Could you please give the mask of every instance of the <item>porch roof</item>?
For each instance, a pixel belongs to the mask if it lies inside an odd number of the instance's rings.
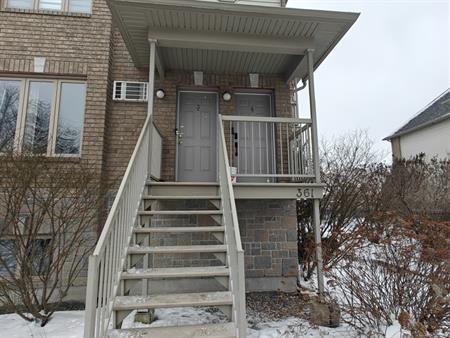
[[[149,40],[156,40],[158,46],[156,62],[159,74],[163,75],[165,70],[200,71],[222,73],[246,73],[283,74],[287,80],[307,77],[307,66],[305,52],[309,49],[314,49],[315,58],[314,67],[316,69],[355,22],[359,14],[353,13],[267,7],[263,6],[229,4],[204,1],[184,0],[109,0],[113,18],[120,30],[136,67],[148,67],[149,53]]]

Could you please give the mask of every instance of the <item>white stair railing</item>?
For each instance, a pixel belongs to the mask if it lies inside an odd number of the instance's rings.
[[[149,153],[155,140],[153,133],[155,129],[150,114],[147,118],[125,173],[94,252],[89,258],[85,319],[84,338],[105,337],[108,329],[115,324],[112,310],[114,299],[117,294],[120,283],[120,277],[126,257],[127,249],[130,243],[134,226],[136,221],[137,213],[145,186],[147,178],[151,176],[151,165],[149,159]],[[157,142],[160,147],[161,142]]]
[[[223,125],[221,116],[220,115],[218,120],[219,140],[219,179],[222,202],[228,260],[230,271],[230,285],[233,298],[233,321],[236,325],[237,338],[243,338],[247,336],[246,304],[245,293],[245,284],[244,251],[242,246],[233,188],[232,186],[230,169]]]

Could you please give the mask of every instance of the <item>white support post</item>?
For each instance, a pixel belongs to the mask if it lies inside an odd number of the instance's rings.
[[[312,123],[312,138],[314,162],[314,172],[316,179],[316,183],[321,183],[320,172],[319,149],[318,133],[317,120],[316,105],[315,96],[314,73],[314,62],[313,58],[314,50],[308,49],[307,53],[308,65],[308,71],[309,91],[310,107],[310,111]]]
[[[96,318],[98,291],[98,256],[93,256],[93,255],[89,257],[88,266],[88,278],[87,283],[85,319],[84,332],[84,337],[96,337]]]
[[[154,93],[155,83],[154,85],[155,78],[155,74],[156,68],[155,70],[156,60],[156,47],[157,41],[155,40],[149,40],[149,46],[150,50],[149,57],[149,71],[148,92],[148,115],[152,115],[153,113]]]
[[[318,286],[319,296],[323,297],[324,293],[324,285],[323,264],[322,249],[321,238],[321,234],[320,203],[320,199],[313,199],[313,214],[314,212],[313,219],[314,225],[315,247],[316,259],[318,279]]]
[[[149,133],[149,144],[148,155],[147,178],[150,179],[151,177],[151,168],[152,168],[151,164],[153,143],[153,120],[154,100],[154,96],[156,63],[156,51],[157,45],[156,47],[157,41],[155,40],[149,40],[149,51],[150,49],[149,58],[149,70],[148,93],[148,115],[150,116]]]
[[[314,76],[314,50],[308,48],[307,52],[308,70],[309,88],[310,110],[312,125],[312,138],[314,162],[314,171],[316,183],[321,183],[320,171],[319,148],[317,118],[315,97]],[[314,199],[313,214],[313,218],[315,238],[315,246],[316,258],[318,281],[319,295],[323,297],[324,291],[323,259],[322,256],[321,229],[320,208],[320,199]]]

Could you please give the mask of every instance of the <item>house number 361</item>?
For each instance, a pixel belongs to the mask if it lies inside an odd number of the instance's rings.
[[[313,199],[314,197],[314,189],[308,188],[300,188],[299,190],[298,188],[297,197],[299,199]]]

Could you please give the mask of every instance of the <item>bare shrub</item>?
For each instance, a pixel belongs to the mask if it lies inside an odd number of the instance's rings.
[[[383,327],[392,324],[397,318],[406,329],[410,330],[414,337],[439,336],[447,337],[450,332],[450,222],[449,213],[450,203],[449,184],[450,162],[434,160],[430,162],[423,161],[423,156],[413,159],[394,163],[386,178],[380,193],[378,209],[372,212],[368,217],[374,230],[371,237],[366,239],[369,244],[366,248],[354,251],[352,255],[345,258],[332,272],[343,310],[347,313],[351,323],[362,331],[370,327],[381,331]]]
[[[320,209],[322,220],[322,232],[324,267],[329,270],[341,260],[365,244],[370,231],[370,222],[367,217],[372,211],[377,210],[380,203],[379,196],[387,169],[383,164],[377,164],[381,158],[381,154],[374,149],[373,144],[365,131],[356,131],[329,142],[323,141],[321,148],[321,174],[322,182],[326,184],[325,194],[320,204]],[[315,270],[314,253],[314,240],[312,222],[312,201],[297,201],[297,212],[299,224],[298,241],[299,259],[302,266],[303,276],[307,281]]]
[[[383,210],[394,210],[402,216],[407,217],[414,215],[425,215],[442,220],[450,220],[450,161],[433,159],[430,161],[424,161],[424,154],[411,159],[405,160],[395,161],[384,185],[382,194]]]
[[[100,180],[89,165],[79,160],[63,158],[49,158],[39,155],[24,154],[20,155],[11,154],[2,156],[0,167],[0,302],[11,311],[15,312],[28,321],[37,321],[43,326],[47,323],[58,306],[64,299],[86,265],[86,258],[96,241],[96,226],[99,221],[98,216],[102,206],[103,197]]]
[[[438,222],[430,220],[422,220],[419,224],[416,219],[404,220],[388,214],[379,219],[390,224],[381,235],[380,243],[360,252],[351,259],[341,262],[332,274],[342,307],[350,323],[362,331],[375,327],[381,334],[384,327],[391,325],[397,319],[418,338],[424,333],[437,336],[439,332],[450,333],[450,245],[448,241],[450,237],[450,222]],[[400,320],[406,316],[408,320]]]

